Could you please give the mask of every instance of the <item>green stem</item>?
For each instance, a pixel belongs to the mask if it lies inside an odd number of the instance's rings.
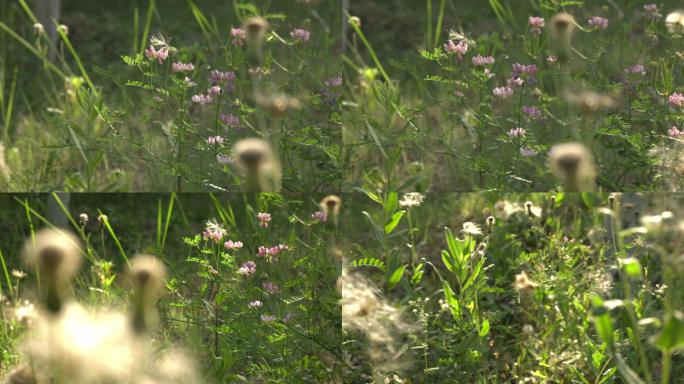
[[[670,380],[671,368],[671,351],[663,351],[662,368],[661,383],[664,384],[669,384]]]
[[[433,13],[432,6],[432,0],[427,0],[427,8],[426,12],[427,24],[427,29],[426,34],[427,44],[428,48],[433,49],[434,47],[432,39],[432,17]]]

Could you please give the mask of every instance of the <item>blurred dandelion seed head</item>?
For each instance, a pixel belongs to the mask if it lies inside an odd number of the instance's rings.
[[[579,143],[567,143],[554,146],[549,153],[549,158],[551,169],[556,176],[565,184],[565,188],[567,192],[587,192],[593,190],[596,173],[593,156],[585,146]]]
[[[28,266],[38,268],[42,277],[63,281],[67,280],[74,275],[81,265],[81,260],[80,241],[76,236],[69,232],[58,229],[44,229],[37,232],[33,240],[29,239],[25,245],[23,252],[23,257],[25,262]]]

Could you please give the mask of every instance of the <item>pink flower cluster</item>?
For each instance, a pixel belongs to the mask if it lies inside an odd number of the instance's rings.
[[[512,77],[507,80],[507,86],[511,88],[516,88],[520,87],[524,84],[524,80],[520,77]]]
[[[158,50],[155,49],[154,46],[150,46],[149,48],[145,50],[145,54],[148,59],[156,59],[159,65],[160,64],[161,65],[168,57],[169,53],[168,49],[164,48],[161,48]]]
[[[328,87],[337,87],[341,86],[343,81],[342,77],[338,76],[335,77],[325,81],[325,85]]]
[[[264,258],[266,258],[269,262],[274,263],[278,261],[277,255],[283,251],[289,250],[288,246],[283,244],[279,244],[279,245],[271,247],[259,246],[257,256]]]
[[[214,101],[213,100],[212,96],[208,94],[207,95],[201,94],[196,94],[198,95],[193,95],[191,99],[193,103],[203,105],[210,104]]]
[[[226,248],[228,250],[235,250],[240,249],[243,247],[243,243],[240,241],[235,241],[229,240],[224,243],[224,248]]]
[[[247,261],[239,268],[237,272],[239,275],[246,276],[250,276],[256,273],[256,263],[252,261]]]
[[[674,126],[668,130],[668,136],[672,138],[679,139],[684,139],[684,130],[680,130],[676,127]]]
[[[536,120],[540,120],[542,116],[542,113],[537,107],[533,106],[523,106],[521,109],[523,113],[524,113],[531,119]]]
[[[456,45],[453,40],[448,40],[446,44],[444,44],[444,49],[447,54],[453,54],[457,55],[458,59],[461,60],[468,51],[469,47],[467,43],[463,40],[459,41]]]
[[[530,24],[530,32],[534,34],[540,34],[542,33],[542,29],[545,25],[545,21],[544,18],[540,17],[533,16],[529,16],[528,21],[529,26]]]
[[[526,134],[526,130],[523,128],[518,127],[513,129],[512,129],[508,132],[508,136],[511,138],[520,138],[525,136]]]
[[[659,13],[658,6],[655,4],[651,3],[643,6],[643,8],[646,13],[646,18],[650,20],[657,20],[661,18],[663,16]]]
[[[211,240],[215,242],[215,243],[219,243],[221,239],[226,235],[225,231],[220,227],[212,222],[209,222],[203,234],[204,240]]]
[[[194,70],[195,66],[191,63],[187,63],[187,64],[180,62],[176,62],[172,64],[172,70],[177,73],[180,72],[189,72]]]
[[[513,95],[513,90],[511,87],[505,86],[507,87],[498,87],[494,88],[492,92],[494,96],[502,98],[507,98]]]
[[[635,74],[643,76],[645,76],[647,73],[643,65],[639,64],[636,64],[632,66],[625,69],[624,72],[627,74]]]
[[[525,147],[521,147],[520,150],[520,154],[525,157],[533,157],[537,155],[537,151],[536,151],[533,149]]]
[[[604,30],[608,28],[608,19],[598,16],[594,16],[589,19],[588,24],[596,28]]]
[[[280,292],[280,288],[277,284],[270,282],[266,282],[261,286],[270,294],[276,294]]]
[[[235,80],[236,76],[235,72],[231,71],[223,72],[217,70],[213,70],[211,73],[211,78],[213,82],[218,83],[222,82],[229,83]]]
[[[472,64],[475,66],[479,66],[490,65],[494,64],[495,60],[494,57],[490,56],[484,57],[482,55],[478,55],[472,58]]]
[[[246,34],[244,30],[240,28],[231,28],[232,45],[237,46],[242,46],[244,43],[246,36]]]
[[[212,145],[219,145],[223,143],[224,141],[223,137],[219,136],[211,136],[207,138],[207,144]]]
[[[220,120],[225,124],[231,127],[232,128],[239,128],[240,124],[240,119],[237,117],[231,114],[227,115],[223,114],[220,115]]]
[[[320,222],[326,222],[327,220],[327,214],[324,212],[320,211],[316,211],[311,215],[311,219]]]
[[[295,40],[297,40],[303,42],[307,42],[309,41],[311,36],[310,32],[301,28],[295,28],[290,34],[291,37]]]
[[[669,104],[673,107],[681,108],[684,107],[684,96],[680,93],[673,93],[669,98]]]
[[[270,214],[268,213],[259,212],[257,215],[257,218],[259,222],[259,226],[263,228],[268,228],[269,224],[271,220],[272,219]]]
[[[207,89],[207,95],[213,96],[218,95],[222,93],[222,88],[218,86],[213,86]]]
[[[519,63],[512,64],[512,72],[514,77],[518,77],[525,76],[534,77],[537,73],[538,69],[535,64],[524,65]]]

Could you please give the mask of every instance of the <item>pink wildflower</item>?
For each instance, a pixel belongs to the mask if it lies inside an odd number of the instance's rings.
[[[476,66],[492,65],[495,61],[494,57],[490,56],[484,57],[482,55],[478,55],[472,58],[472,60],[473,65]]]
[[[211,73],[211,77],[212,81],[217,82],[226,82],[230,83],[236,79],[236,75],[235,73],[231,71],[223,72],[217,70],[213,70]]]
[[[187,63],[187,64],[180,62],[176,62],[172,64],[172,70],[177,73],[180,72],[189,72],[194,70],[195,66],[191,63]]]
[[[501,98],[505,98],[510,97],[513,93],[513,89],[510,87],[497,87],[492,90],[493,95]]]
[[[596,28],[604,30],[608,28],[608,19],[598,16],[594,16],[589,19],[588,24]]]
[[[243,276],[250,276],[256,273],[256,263],[252,261],[247,261],[239,268],[237,273]]]
[[[263,288],[270,294],[276,294],[280,292],[280,288],[277,284],[270,282],[266,282],[264,283],[263,284]]]
[[[452,40],[448,40],[446,44],[444,44],[444,49],[447,54],[453,54],[457,55],[458,59],[461,60],[464,54],[466,54],[469,48],[467,43],[463,40],[459,41],[457,45]]]
[[[511,129],[508,133],[508,136],[511,138],[520,138],[525,136],[526,134],[526,130],[522,128],[518,127],[518,128]]]
[[[311,219],[317,221],[322,222],[326,222],[327,220],[327,215],[326,213],[321,211],[316,211],[318,212],[314,212],[311,216]]]
[[[295,40],[296,40],[304,42],[308,42],[310,39],[310,32],[306,30],[299,28],[295,28],[290,34],[291,37]]]
[[[240,28],[231,28],[231,37],[233,38],[232,43],[235,46],[241,46],[243,45],[246,38],[246,34],[244,30]]]
[[[260,212],[257,214],[257,218],[259,221],[259,226],[263,228],[268,228],[269,224],[271,220],[271,215],[268,213],[264,213]]]
[[[669,104],[673,107],[677,107],[681,108],[684,107],[684,96],[680,93],[673,93],[669,98]]]
[[[523,113],[525,113],[530,119],[537,120],[541,119],[542,115],[541,111],[538,108],[534,106],[523,106],[521,109]]]
[[[217,86],[212,86],[207,90],[207,94],[213,96],[218,95],[222,93],[222,91],[221,87]]]
[[[325,85],[328,87],[337,87],[341,86],[343,81],[342,78],[343,77],[337,76],[335,77],[325,81]]]
[[[675,139],[680,139],[684,138],[684,130],[680,130],[676,127],[673,126],[673,127],[668,130],[668,136]]]
[[[231,127],[232,128],[237,128],[240,126],[240,122],[239,118],[231,114],[227,115],[223,114],[220,115],[220,120],[225,124]]]
[[[521,147],[520,150],[520,154],[525,157],[533,157],[537,155],[537,151],[534,150],[534,149],[523,147]]]
[[[241,241],[237,241],[233,242],[232,240],[229,240],[224,243],[224,248],[226,248],[228,250],[235,250],[239,249],[243,247],[243,243]]]
[[[191,97],[192,102],[197,104],[204,105],[209,104],[213,102],[213,98],[209,95],[205,95],[199,94],[200,95],[195,95]]]
[[[528,23],[530,26],[530,32],[534,34],[540,34],[542,33],[542,29],[545,25],[545,21],[544,18],[540,17],[533,16],[529,16],[528,19]]]
[[[169,50],[165,48],[161,48],[158,50],[155,49],[154,46],[150,46],[149,48],[145,50],[145,54],[148,59],[156,59],[159,65],[163,64],[163,61],[167,59],[169,54]]]
[[[219,145],[223,143],[224,141],[223,137],[219,136],[211,136],[207,138],[206,143],[212,145]]]

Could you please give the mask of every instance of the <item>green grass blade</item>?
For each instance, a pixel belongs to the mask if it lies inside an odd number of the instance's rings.
[[[102,220],[103,224],[107,230],[115,244],[121,256],[125,260],[126,264],[130,266],[129,260],[116,234],[108,220],[104,214],[98,209],[99,216],[103,218]]]
[[[150,0],[148,4],[148,8],[144,27],[142,37],[141,37],[139,49],[143,49],[147,46],[147,42],[152,21],[152,18],[156,8],[155,0]]]
[[[2,250],[0,248],[0,262],[2,265],[3,271],[8,287],[11,296],[13,296],[14,295],[13,288],[10,277],[9,273]],[[2,289],[1,284],[0,285],[0,294],[4,294]]]
[[[68,37],[61,29],[57,29],[58,33],[60,37],[75,60],[81,74],[83,76],[92,92],[97,96],[99,93],[92,82],[79,56],[75,50]]]
[[[33,55],[42,60],[44,65],[56,74],[62,78],[66,78],[66,75],[41,53],[31,44],[11,29],[11,28],[1,21],[0,22],[0,29],[4,30],[7,33],[23,46],[30,51]]]
[[[176,198],[175,192],[174,194],[173,192],[169,198],[169,204],[167,210],[166,217],[164,225],[163,236],[162,236],[160,248],[163,250],[166,242],[170,224],[173,213],[174,207],[174,202]]]

